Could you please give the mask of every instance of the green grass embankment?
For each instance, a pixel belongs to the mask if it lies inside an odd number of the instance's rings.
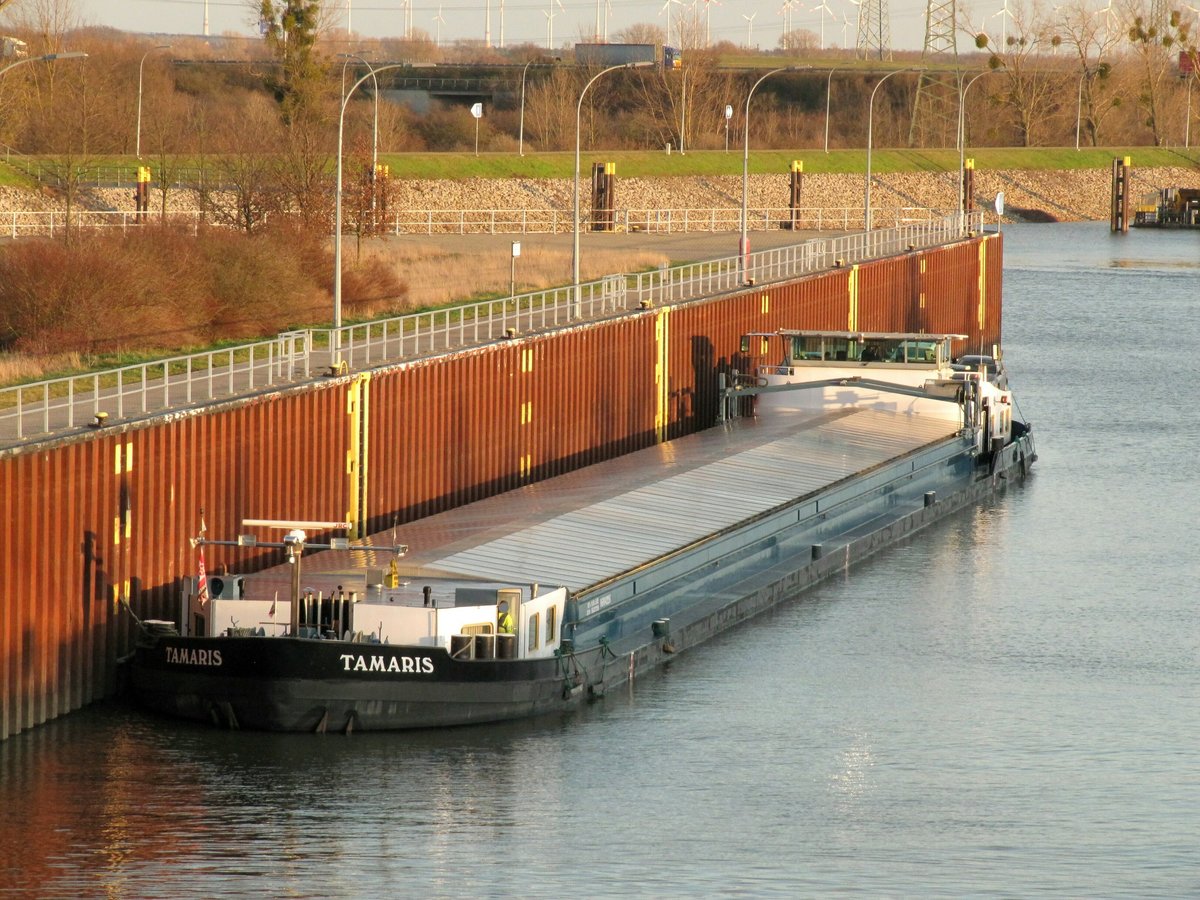
[[[389,165],[394,178],[442,180],[525,178],[548,179],[573,178],[574,152],[529,152],[524,158],[513,153],[423,153],[381,154],[380,162]],[[1136,147],[1128,148],[968,148],[966,156],[975,160],[977,170],[1050,170],[1109,169],[1114,158],[1130,156],[1134,167],[1200,166],[1200,149]],[[615,162],[620,176],[645,178],[742,175],[742,149],[731,145],[730,150],[677,152],[586,150],[581,155],[582,177],[588,178],[593,161]],[[827,154],[817,147],[791,150],[753,150],[750,155],[751,174],[775,174],[788,171],[792,160],[802,160],[805,173],[859,174],[866,169],[866,150],[834,150]],[[872,152],[872,172],[879,173],[934,171],[957,171],[960,156],[956,150],[877,149]],[[0,186],[23,187],[31,185],[27,176],[0,162]],[[126,167],[132,173],[138,164],[134,158],[107,157],[89,166]],[[195,167],[197,162],[189,157],[175,166]],[[209,157],[208,166],[219,166],[219,158]]]

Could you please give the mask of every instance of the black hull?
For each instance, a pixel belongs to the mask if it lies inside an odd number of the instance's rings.
[[[532,661],[456,661],[441,649],[338,642],[325,640],[252,637],[195,638],[172,636],[145,642],[135,650],[129,686],[140,704],[153,711],[224,727],[285,732],[391,730],[483,723],[539,715],[570,707],[585,687],[584,667],[597,663],[599,653]]]
[[[1019,438],[987,459],[963,469],[951,460],[935,502],[894,508],[828,536],[821,555],[754,553],[685,578],[659,595],[648,594],[635,609],[624,609],[584,639],[589,648],[544,660],[455,660],[443,649],[308,639],[252,637],[193,638],[174,635],[144,638],[131,663],[130,685],[137,701],[152,711],[224,727],[286,732],[396,730],[484,723],[564,711],[661,664],[670,657],[792,597],[816,583],[968,505],[986,499],[1026,476],[1036,456],[1031,434],[1023,427]],[[658,614],[670,615],[670,633],[656,632],[649,619]],[[780,547],[774,538],[754,547]]]

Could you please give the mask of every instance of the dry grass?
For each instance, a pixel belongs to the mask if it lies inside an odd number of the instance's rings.
[[[69,353],[41,356],[33,356],[22,354],[0,353],[0,385],[14,383],[36,381],[52,378],[64,372],[78,371],[85,366],[85,359],[78,353]]]
[[[486,255],[450,251],[434,247],[384,243],[363,248],[363,261],[374,260],[391,267],[396,276],[408,284],[408,296],[405,308],[409,310],[442,305],[481,296],[509,293],[511,272],[509,258],[496,254]],[[538,290],[571,282],[571,251],[543,248],[529,248],[516,262],[516,293]],[[581,259],[581,277],[586,281],[616,272],[638,271],[668,262],[668,257],[661,253],[600,250],[584,254]]]
[[[155,350],[169,352],[210,343],[274,335],[279,331],[328,320],[332,257],[324,237],[281,227],[250,235],[220,229],[202,230],[198,236],[165,228],[138,229],[123,235],[89,233],[76,236],[72,244],[49,238],[30,238],[9,244],[0,251],[0,348],[39,358],[75,353],[85,356]],[[407,292],[394,269],[374,259],[344,268],[343,300],[348,316],[362,318],[393,307]],[[10,363],[18,369],[59,368],[58,362]]]

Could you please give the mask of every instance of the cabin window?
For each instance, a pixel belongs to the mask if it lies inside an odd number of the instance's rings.
[[[530,651],[536,650],[540,647],[539,614],[529,616],[527,632],[528,636],[527,641],[527,649]]]
[[[546,610],[547,616],[546,623],[545,642],[548,646],[554,644],[556,640],[557,630],[557,607],[552,605]]]

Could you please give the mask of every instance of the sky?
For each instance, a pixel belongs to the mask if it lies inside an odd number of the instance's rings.
[[[595,32],[598,0],[412,0],[412,26],[434,36],[440,27],[442,42],[464,39],[484,40],[486,8],[490,4],[492,44],[500,45],[500,3],[504,2],[504,45],[527,43],[547,45],[547,13],[553,10],[553,39],[556,46],[568,45]],[[74,0],[84,22],[132,32],[202,34],[206,5],[210,35],[230,33],[257,37],[251,4],[244,0]],[[749,40],[763,50],[776,48],[788,17],[781,12],[782,0],[711,0],[711,40],[728,40],[743,46]],[[790,7],[791,27],[820,34],[823,19],[825,47],[854,45],[858,7],[847,0],[803,0]],[[336,8],[342,28],[348,19],[354,32],[366,38],[399,37],[403,34],[405,0],[325,0]],[[893,49],[921,49],[924,42],[926,0],[889,0]],[[667,15],[662,0],[609,0],[608,39],[617,41],[616,32],[635,23],[651,22],[665,28]],[[681,10],[692,4],[671,0],[672,33]],[[1007,0],[986,0],[999,11]],[[967,49],[960,37],[960,52]]]

